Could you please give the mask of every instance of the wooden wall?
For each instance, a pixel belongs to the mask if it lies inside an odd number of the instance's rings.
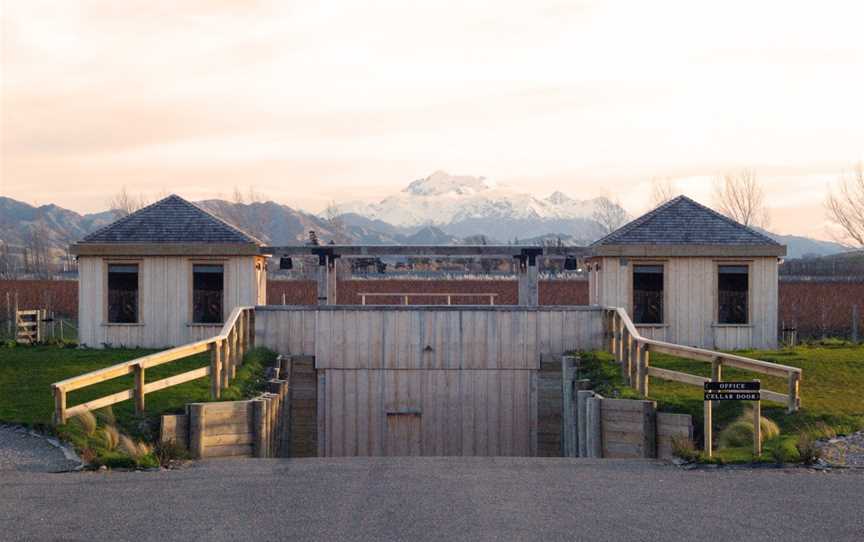
[[[568,351],[601,349],[603,345],[602,311],[596,307],[548,307],[528,308],[506,307],[426,307],[264,306],[256,309],[256,342],[283,354],[315,355],[317,368],[483,369],[539,369],[540,354],[560,355]]]
[[[528,370],[456,370],[442,369],[420,370],[360,370],[329,369],[319,372],[319,405],[323,405],[324,430],[319,438],[324,456],[392,456],[415,455],[450,456],[536,456],[536,372]]]
[[[319,455],[331,456],[402,455],[530,456],[537,455],[537,374],[543,354],[560,355],[569,350],[601,348],[602,344],[602,310],[588,307],[548,308],[485,307],[306,307],[270,306],[256,309],[256,342],[284,354],[315,356],[318,375]]]
[[[685,257],[641,259],[627,258],[627,264],[622,266],[622,258],[604,257],[594,261],[600,263],[601,269],[590,273],[590,303],[624,308],[632,316],[632,266],[641,262],[664,263],[665,281],[664,326],[637,326],[643,336],[679,344],[712,349],[729,350],[752,348],[775,348],[777,344],[778,286],[778,259],[774,257],[752,258],[707,258]],[[743,326],[720,326],[716,324],[717,302],[717,265],[719,264],[750,264],[750,324]]]
[[[161,257],[123,258],[79,257],[79,342],[92,347],[99,347],[104,344],[159,348],[179,345],[214,336],[220,331],[221,325],[191,325],[192,264],[206,262],[222,263],[225,267],[225,285],[223,309],[226,319],[234,307],[244,305],[255,305],[265,299],[266,292],[260,288],[267,283],[263,272],[255,269],[256,256],[209,258]],[[139,324],[106,324],[107,266],[108,261],[139,263]]]

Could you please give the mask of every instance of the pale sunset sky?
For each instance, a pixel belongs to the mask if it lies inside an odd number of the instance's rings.
[[[829,184],[864,158],[864,3],[857,1],[754,0],[442,1],[148,1],[0,0],[2,43],[0,71],[0,194],[35,204],[53,203],[82,212],[105,210],[108,198],[123,186],[151,197],[172,191],[195,200],[252,188],[279,203],[316,212],[332,200],[379,199],[440,168],[454,174],[480,175],[542,197],[558,189],[577,199],[604,195],[619,199],[632,215],[648,209],[651,177],[672,177],[684,192],[711,206],[711,179],[726,171],[753,167],[767,192],[773,231],[829,238],[822,205]]]

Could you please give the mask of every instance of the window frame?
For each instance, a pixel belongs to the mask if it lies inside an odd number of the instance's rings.
[[[713,314],[715,327],[752,327],[753,323],[752,314],[753,284],[753,260],[714,260],[714,267],[713,293],[714,301],[714,309]],[[720,268],[728,266],[747,267],[747,296],[746,319],[746,323],[720,323],[720,286],[719,282],[720,276]]]
[[[220,327],[224,325],[226,318],[226,294],[228,282],[227,278],[228,274],[228,259],[199,259],[190,259],[188,263],[188,318],[189,326],[213,326]],[[195,314],[194,306],[195,300],[195,268],[198,265],[202,265],[221,266],[223,282],[222,289],[222,312],[220,322],[196,322],[194,318]]]
[[[102,263],[104,279],[102,281],[103,302],[102,303],[102,323],[106,326],[140,326],[144,325],[142,317],[142,304],[145,297],[143,290],[144,283],[143,278],[144,267],[142,259],[129,259],[103,258]],[[111,265],[136,265],[138,269],[137,276],[137,287],[138,297],[136,305],[136,322],[109,322],[109,316],[110,312],[109,305],[109,270]]]
[[[629,277],[629,293],[628,297],[629,313],[633,320],[634,326],[649,328],[653,327],[658,328],[668,326],[668,317],[669,297],[668,260],[648,259],[637,259],[629,258],[627,264],[630,268],[628,275]],[[662,267],[663,283],[662,310],[661,321],[656,323],[637,323],[635,320],[635,271],[637,266],[658,266]]]

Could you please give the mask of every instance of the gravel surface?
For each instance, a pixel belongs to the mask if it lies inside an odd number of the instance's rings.
[[[252,459],[203,461],[177,471],[137,472],[89,472],[58,474],[0,472],[0,523],[11,527],[0,533],[0,540],[132,540],[136,541],[341,540],[498,540],[769,541],[864,541],[864,472],[856,470],[822,472],[800,468],[720,469],[688,470],[647,461],[540,458],[453,458]]]
[[[33,472],[61,472],[70,470],[78,467],[80,463],[69,450],[65,451],[55,439],[49,438],[34,432],[26,427],[0,424],[0,472],[10,471]]]
[[[864,467],[864,430],[847,436],[834,438],[822,442],[818,445],[822,453],[822,458],[827,464],[854,467]]]

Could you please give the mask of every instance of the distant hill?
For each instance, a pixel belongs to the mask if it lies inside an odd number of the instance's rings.
[[[842,253],[848,251],[848,248],[838,243],[814,239],[801,236],[789,235],[779,235],[763,230],[759,230],[778,242],[787,246],[787,258],[811,258],[825,256]]]

